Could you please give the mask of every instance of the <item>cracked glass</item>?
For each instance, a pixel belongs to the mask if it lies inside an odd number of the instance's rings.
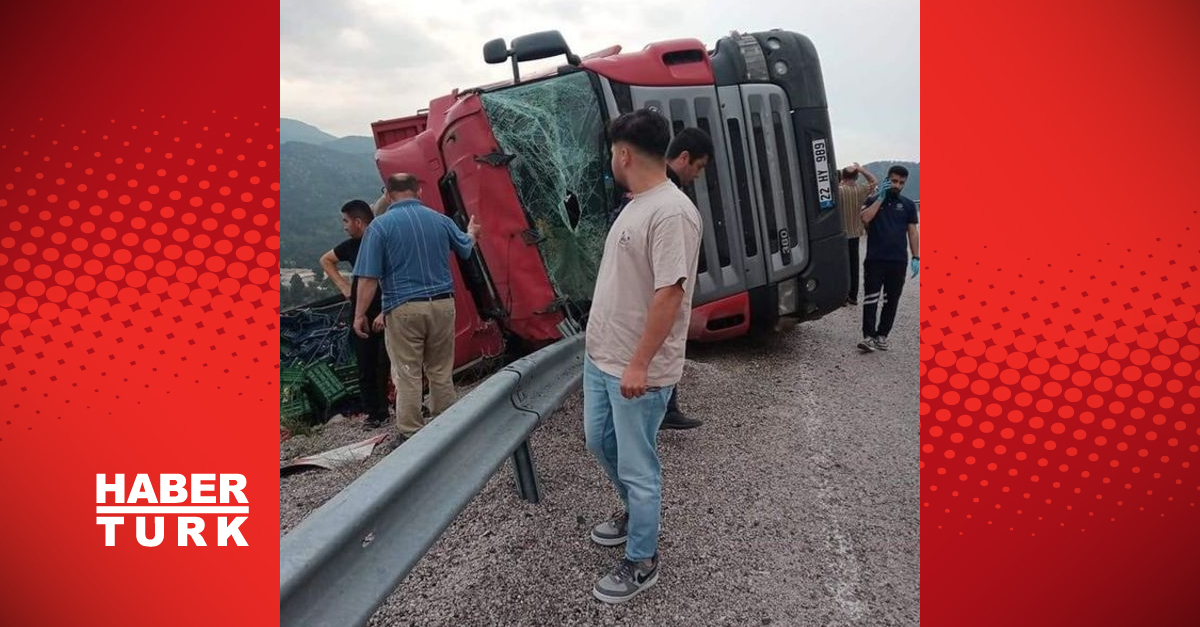
[[[609,153],[599,99],[586,73],[575,73],[482,94],[481,100],[501,150],[516,157],[508,166],[512,180],[534,232],[527,235],[527,241],[535,240],[558,296],[580,304],[590,301],[606,238],[614,190],[609,163]]]

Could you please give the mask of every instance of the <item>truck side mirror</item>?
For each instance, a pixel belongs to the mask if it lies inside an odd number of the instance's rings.
[[[561,33],[557,31],[546,31],[517,37],[513,40],[511,49],[507,47],[504,39],[493,39],[484,45],[484,59],[489,64],[499,64],[511,59],[513,72],[513,84],[520,84],[518,64],[522,62],[542,59],[565,55],[568,63],[573,66],[578,66],[582,60],[576,55],[572,54]]]
[[[512,53],[519,62],[536,60],[565,55],[570,59],[572,55],[561,33],[557,31],[545,31],[521,36],[514,39],[512,45]]]
[[[483,51],[485,62],[489,64],[497,64],[506,62],[510,55],[506,42],[503,38],[498,38],[487,42],[483,47]]]

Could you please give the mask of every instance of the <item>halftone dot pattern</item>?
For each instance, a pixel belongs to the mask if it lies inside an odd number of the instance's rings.
[[[248,401],[273,407],[278,364],[279,242],[277,124],[259,124],[249,116],[213,111],[199,120],[174,119],[142,110],[97,123],[103,128],[80,128],[39,118],[11,124],[0,152],[0,214],[0,390],[3,398],[0,446],[19,445],[19,433],[35,429],[41,421],[81,418],[80,405],[91,413],[156,386],[200,385],[237,393]],[[229,172],[218,190],[211,181],[219,172]],[[243,356],[244,368],[228,368]]]
[[[1200,500],[1200,475],[1194,466],[1200,459],[1200,314],[1200,250],[1185,228],[1174,241],[1162,237],[1138,246],[1107,244],[1105,253],[1072,266],[1026,257],[1023,262],[997,264],[982,245],[973,258],[965,254],[938,260],[944,269],[926,267],[923,279],[936,285],[936,296],[923,302],[920,353],[922,524],[958,534],[989,529],[1030,534],[1055,530],[1080,534],[1098,525],[1118,525],[1135,517],[1196,516],[1196,502]]]

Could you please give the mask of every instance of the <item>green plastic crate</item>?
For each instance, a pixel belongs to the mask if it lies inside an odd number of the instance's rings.
[[[339,381],[348,387],[352,385],[356,385],[358,381],[358,372],[357,365],[353,364],[347,364],[340,366],[334,367],[333,370]]]
[[[302,393],[296,396],[293,400],[281,403],[281,420],[286,421],[300,421],[310,416],[312,412],[312,407],[311,403],[306,395]]]
[[[280,383],[282,387],[294,384],[303,384],[305,377],[305,371],[301,368],[293,368],[285,367],[280,369]]]
[[[308,383],[308,389],[316,401],[325,408],[330,408],[349,395],[346,386],[342,383],[329,365],[321,361],[306,368],[305,373]]]

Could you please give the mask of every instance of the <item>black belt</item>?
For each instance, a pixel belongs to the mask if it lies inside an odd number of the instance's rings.
[[[414,301],[429,301],[429,302],[447,299],[451,298],[454,296],[453,292],[444,293],[427,297],[422,296],[420,297],[415,297],[410,300]]]

